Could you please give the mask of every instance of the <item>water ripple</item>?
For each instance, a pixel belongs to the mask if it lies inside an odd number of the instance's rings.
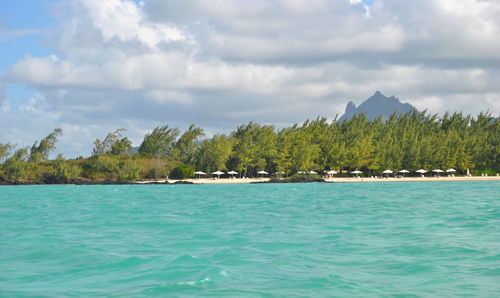
[[[342,296],[355,297],[378,296],[472,296],[495,297],[500,291],[500,185],[496,182],[465,183],[419,183],[248,185],[110,186],[29,186],[0,188],[0,296],[56,296],[191,297],[196,296],[227,297],[321,297]]]

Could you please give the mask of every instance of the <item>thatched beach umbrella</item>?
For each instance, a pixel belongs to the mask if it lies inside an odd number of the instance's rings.
[[[453,176],[454,178],[454,175],[457,171],[455,169],[451,168],[449,169],[446,170],[446,171],[448,174]]]
[[[334,175],[338,174],[338,172],[334,170],[331,170],[326,172],[328,175]]]
[[[234,177],[234,175],[238,175],[239,173],[235,171],[230,171],[226,173],[232,177]]]
[[[439,177],[441,173],[444,173],[444,171],[440,169],[435,169],[431,171],[435,173],[437,173],[435,174]]]
[[[333,170],[324,170],[324,174],[325,173],[327,177],[333,176],[333,175],[337,174],[337,171]]]
[[[410,173],[410,171],[403,169],[404,170],[400,170],[399,173],[400,173],[404,176],[406,174]]]
[[[393,174],[393,171],[388,169],[384,171],[383,170],[383,174],[385,174],[388,178],[390,174]]]
[[[422,177],[424,177],[424,174],[428,172],[427,171],[423,169],[420,169],[414,172],[421,174]]]
[[[262,175],[262,178],[264,175],[268,175],[269,173],[265,171],[261,170],[263,171],[258,171],[257,174]]]
[[[224,172],[220,171],[216,171],[211,173],[213,175],[217,175],[219,179],[221,177],[219,176],[224,174]]]
[[[194,174],[198,176],[197,178],[201,178],[199,177],[203,175],[204,176],[207,174],[201,171],[196,171]]]
[[[351,174],[353,174],[357,177],[359,177],[359,173],[360,174],[364,173],[358,170],[354,170],[356,171],[352,171]]]

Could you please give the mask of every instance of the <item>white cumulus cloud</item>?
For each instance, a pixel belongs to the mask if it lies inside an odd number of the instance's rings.
[[[208,128],[209,133],[227,131],[246,121],[256,121],[281,126],[320,116],[332,117],[343,112],[347,101],[359,103],[377,90],[398,97],[432,113],[442,113],[448,110],[475,114],[487,110],[496,114],[500,113],[500,86],[497,82],[500,72],[500,3],[496,1],[480,1],[422,0],[418,1],[376,0],[369,6],[359,0],[258,0],[254,1],[232,0],[198,1],[149,0],[142,3],[130,0],[69,0],[58,3],[58,25],[52,29],[47,43],[54,51],[48,56],[27,56],[18,60],[3,76],[4,84],[17,83],[32,89],[37,95],[18,105],[0,109],[0,140],[13,142],[24,133],[30,141],[46,134],[50,127],[61,127],[67,131],[60,144],[62,150],[70,155],[89,153],[94,139],[123,126],[137,146],[147,129],[166,123],[183,128],[192,123]]]

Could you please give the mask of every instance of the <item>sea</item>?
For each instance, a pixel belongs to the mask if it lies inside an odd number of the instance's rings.
[[[500,297],[500,182],[488,182],[340,183],[210,185],[184,185],[0,186],[0,297],[437,297]]]

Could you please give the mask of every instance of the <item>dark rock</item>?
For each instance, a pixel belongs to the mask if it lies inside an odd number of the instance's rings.
[[[408,103],[401,103],[399,99],[393,96],[387,97],[377,90],[374,95],[369,98],[357,107],[352,101],[347,104],[346,109],[344,115],[340,117],[338,121],[340,122],[348,120],[357,115],[364,113],[369,120],[373,120],[379,117],[386,119],[388,119],[391,115],[395,113],[399,115],[404,114],[417,109]]]

